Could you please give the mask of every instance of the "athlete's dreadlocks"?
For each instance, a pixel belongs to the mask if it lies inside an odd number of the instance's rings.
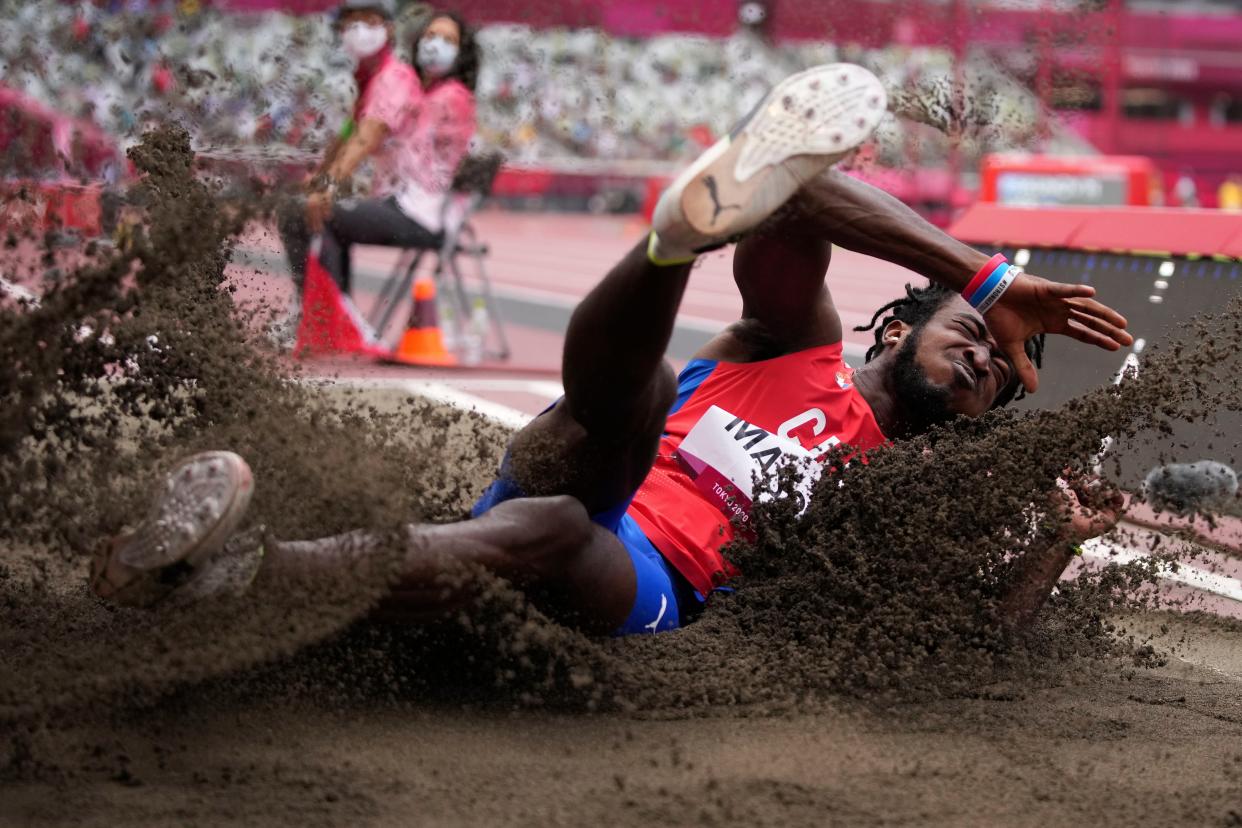
[[[869,362],[883,351],[882,330],[894,321],[902,321],[916,329],[926,324],[946,301],[959,294],[936,283],[918,289],[907,283],[905,287],[906,296],[892,301],[877,310],[869,324],[855,327],[855,331],[875,330],[875,344],[866,351],[865,360]],[[1009,387],[1001,390],[993,404],[994,408],[1003,406],[1014,400],[1025,396],[1025,391],[1020,382],[1012,382]],[[1025,344],[1025,352],[1037,368],[1041,367],[1045,336],[1041,334],[1028,340]],[[883,314],[892,313],[882,319]]]

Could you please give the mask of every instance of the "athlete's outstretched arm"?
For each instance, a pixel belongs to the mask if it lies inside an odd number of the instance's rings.
[[[846,249],[885,260],[907,268],[949,288],[960,291],[989,257],[935,227],[899,200],[880,189],[833,169],[805,184],[791,206],[790,214],[785,220]]]
[[[880,190],[832,169],[804,185],[787,206],[739,244],[734,257],[734,275],[743,299],[743,320],[756,320],[789,351],[837,342],[842,338],[841,322],[824,281],[833,245],[898,263],[954,290],[962,289],[989,257],[940,231],[898,200]]]
[[[786,281],[783,269],[758,266],[780,246],[782,235],[792,239],[815,238],[904,266],[956,291],[961,291],[989,257],[939,230],[889,194],[833,169],[805,184],[788,209],[775,218],[769,232],[756,235],[739,246],[749,265],[740,273],[735,259],[735,276],[746,304],[770,291],[788,292],[777,306],[754,305],[763,324],[772,331],[818,329],[821,335],[833,333],[823,322],[825,311],[836,317],[829,296],[807,278],[800,277]],[[1125,330],[1127,320],[1115,311],[1093,299],[1095,289],[1087,285],[1056,283],[1026,273],[1017,279],[985,316],[988,326],[1017,369],[1019,377],[1029,392],[1039,385],[1035,370],[1025,353],[1025,341],[1040,333],[1062,334],[1113,351],[1134,341]]]
[[[1044,547],[1026,550],[1019,561],[1009,590],[1002,598],[998,607],[1001,621],[1010,628],[1017,629],[1030,623],[1048,598],[1064,572],[1076,554],[1077,546],[1086,540],[1105,534],[1115,526],[1124,506],[1124,501],[1119,491],[1095,478],[1078,478],[1062,492],[1065,523],[1061,534]]]

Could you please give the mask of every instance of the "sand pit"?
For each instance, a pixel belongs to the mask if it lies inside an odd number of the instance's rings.
[[[1237,821],[1242,779],[1242,663],[1236,654],[1240,625],[1216,618],[1155,612],[1116,615],[1116,635],[1155,648],[1161,656],[1135,659],[1093,651],[991,675],[944,698],[890,700],[835,696],[727,705],[687,704],[673,688],[654,688],[634,710],[602,712],[539,710],[557,701],[514,686],[495,686],[502,659],[488,644],[463,658],[450,652],[466,642],[454,623],[420,635],[350,620],[368,604],[364,587],[349,587],[354,603],[331,599],[325,612],[294,604],[268,616],[254,607],[196,616],[187,628],[160,614],[148,631],[132,629],[144,615],[103,609],[85,590],[85,566],[26,546],[8,546],[6,552],[4,651],[18,654],[18,674],[1,679],[7,739],[0,811],[6,824],[150,825],[155,824],[580,825],[720,824],[787,825],[1032,825],[1082,823],[1109,825],[1229,825]],[[677,633],[638,643],[614,642],[601,655],[652,660],[651,681],[676,680]],[[440,450],[459,460],[478,450],[477,423],[451,410],[423,410],[451,436]],[[719,681],[748,670],[749,648],[726,636],[714,650],[696,636]],[[318,392],[383,412],[411,410],[400,394],[327,386]],[[467,484],[480,487],[487,479],[482,465]],[[32,704],[22,711],[11,706],[17,692]]]
[[[6,824],[152,825],[156,824],[563,825],[602,824],[892,825],[1235,825],[1242,757],[1242,707],[1238,677],[1176,661],[1155,669],[1126,670],[1119,664],[1069,672],[1051,680],[981,686],[973,695],[877,710],[844,703],[770,717],[739,708],[688,718],[513,711],[503,700],[469,706],[422,698],[354,697],[329,673],[317,678],[315,663],[334,656],[311,653],[304,665],[239,683],[219,682],[174,693],[152,707],[63,715],[31,739],[29,756],[6,769],[0,807]],[[1238,629],[1150,616],[1189,649],[1235,651]],[[352,646],[367,647],[368,634],[357,633]]]
[[[1236,369],[1242,306],[1189,329],[1197,347],[1151,358],[1141,378],[1075,401],[1063,410],[961,424],[825,478],[802,521],[784,500],[760,510],[756,543],[733,551],[746,573],[739,590],[681,633],[620,641],[592,640],[550,623],[504,585],[492,584],[476,610],[427,629],[388,628],[362,620],[386,586],[396,557],[385,547],[348,573],[183,610],[130,611],[104,607],[87,592],[85,554],[96,540],[132,520],[157,472],[191,449],[233,447],[251,460],[259,482],[251,519],[283,538],[313,537],[361,526],[383,533],[404,521],[458,519],[492,474],[507,431],[478,418],[390,394],[322,392],[252,345],[222,285],[232,222],[192,178],[185,135],[169,129],[151,137],[135,157],[151,181],[152,225],[135,247],[49,292],[40,310],[6,308],[0,346],[7,377],[0,493],[12,517],[1,534],[0,821],[18,824],[623,824],[1237,824],[1242,818],[1242,724],[1235,622],[1154,611],[1139,600],[1154,574],[1140,565],[1114,567],[1066,586],[1030,634],[1011,638],[995,624],[995,603],[1013,574],[1015,543],[1052,531],[1047,494],[1066,466],[1084,466],[1105,434],[1129,438],[1178,418],[1238,407],[1237,389],[1198,381]],[[957,487],[989,476],[969,515],[951,509]],[[73,340],[83,318],[113,337]]]

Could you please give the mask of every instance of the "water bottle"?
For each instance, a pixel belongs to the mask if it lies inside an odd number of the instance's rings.
[[[482,361],[484,345],[488,330],[488,317],[485,303],[482,298],[476,298],[473,304],[463,344],[463,362],[468,365],[477,365]]]
[[[449,301],[438,303],[439,323],[445,350],[455,354],[462,345],[463,336],[461,336],[460,321],[457,316],[455,303],[450,296]]]

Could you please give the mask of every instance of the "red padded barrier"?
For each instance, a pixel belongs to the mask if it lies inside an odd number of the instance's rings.
[[[1091,211],[1071,208],[1023,208],[1004,206],[991,203],[975,203],[949,229],[950,234],[968,243],[983,245],[1040,247],[1065,247]]]
[[[1019,208],[993,204],[975,203],[949,228],[952,235],[971,244],[1139,252],[1156,252],[1175,255],[1224,256],[1242,258],[1242,214],[1212,210],[1161,208]]]
[[[1235,258],[1242,259],[1242,213],[1232,213],[1236,221],[1235,227],[1236,231],[1225,243],[1222,248],[1220,255],[1230,256]]]
[[[1228,242],[1242,227],[1242,216],[1217,211],[1164,208],[1136,208],[1125,210],[1097,210],[1079,229],[1067,246],[1077,249],[1155,251],[1178,254],[1220,255]]]

